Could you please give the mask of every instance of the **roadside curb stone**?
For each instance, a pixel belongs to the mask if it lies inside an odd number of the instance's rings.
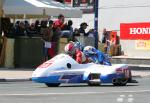
[[[20,82],[31,81],[31,78],[0,78],[0,82]]]

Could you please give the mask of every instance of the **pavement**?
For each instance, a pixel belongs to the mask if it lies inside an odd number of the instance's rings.
[[[17,68],[18,69],[14,68],[16,69],[12,68],[8,69],[9,68],[0,68],[0,82],[14,82],[21,81],[19,82],[26,81],[30,81],[31,79],[32,74],[34,70],[33,69],[29,69]],[[144,70],[139,69],[141,70],[139,70],[135,69],[137,70],[132,70],[132,73],[133,77],[150,77],[150,69]]]
[[[18,69],[14,68],[16,69],[12,68],[8,69],[9,68],[0,68],[0,82],[5,82],[6,81],[10,82],[21,81],[30,81],[31,79],[32,74],[33,70],[34,69],[30,69],[16,68]]]

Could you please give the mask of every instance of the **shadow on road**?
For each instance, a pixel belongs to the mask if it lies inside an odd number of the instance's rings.
[[[84,84],[73,84],[75,85],[71,84],[72,85],[67,84],[63,84],[58,87],[49,87],[42,85],[44,86],[39,88],[67,88],[72,87],[81,88],[79,87],[87,88],[88,87],[92,88],[95,87],[93,88],[98,87],[98,88],[101,87],[99,88],[108,87],[127,87],[136,86],[140,86],[137,84],[129,84],[125,86],[116,86],[109,84],[111,85],[105,85],[95,86],[91,86]]]

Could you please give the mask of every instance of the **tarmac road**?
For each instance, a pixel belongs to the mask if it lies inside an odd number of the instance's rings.
[[[32,83],[31,81],[23,82],[0,82],[0,103],[149,103],[150,99],[150,78],[146,77],[142,78],[138,78],[136,79],[140,82],[137,84],[130,84],[126,86],[121,87],[117,87],[110,85],[112,84],[107,85],[103,85],[95,87],[91,87],[84,84],[74,85],[76,84],[70,85],[64,85],[64,84],[59,87],[50,87],[52,88],[47,87],[43,84]]]

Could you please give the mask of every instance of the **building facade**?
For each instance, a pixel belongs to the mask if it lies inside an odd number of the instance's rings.
[[[99,19],[98,17],[99,23],[98,22],[99,28],[99,38],[101,41],[101,35],[103,28],[105,28],[110,31],[111,30],[117,31],[117,33],[121,38],[120,39],[122,47],[122,51],[123,50],[125,55],[127,55],[131,57],[137,57],[150,58],[150,34],[149,30],[150,26],[150,12],[149,14],[150,6],[150,1],[148,0],[99,0]],[[94,28],[94,13],[92,14],[83,14],[82,18],[74,19],[73,18],[74,23],[74,27],[76,27],[78,28],[80,23],[84,21],[88,23],[89,25],[88,29],[89,28]],[[121,30],[129,31],[130,29],[132,33],[125,34],[123,33],[128,33]],[[129,27],[127,28],[121,25],[125,24]],[[126,36],[127,37],[123,38],[121,37]],[[128,37],[129,35],[129,39]]]

